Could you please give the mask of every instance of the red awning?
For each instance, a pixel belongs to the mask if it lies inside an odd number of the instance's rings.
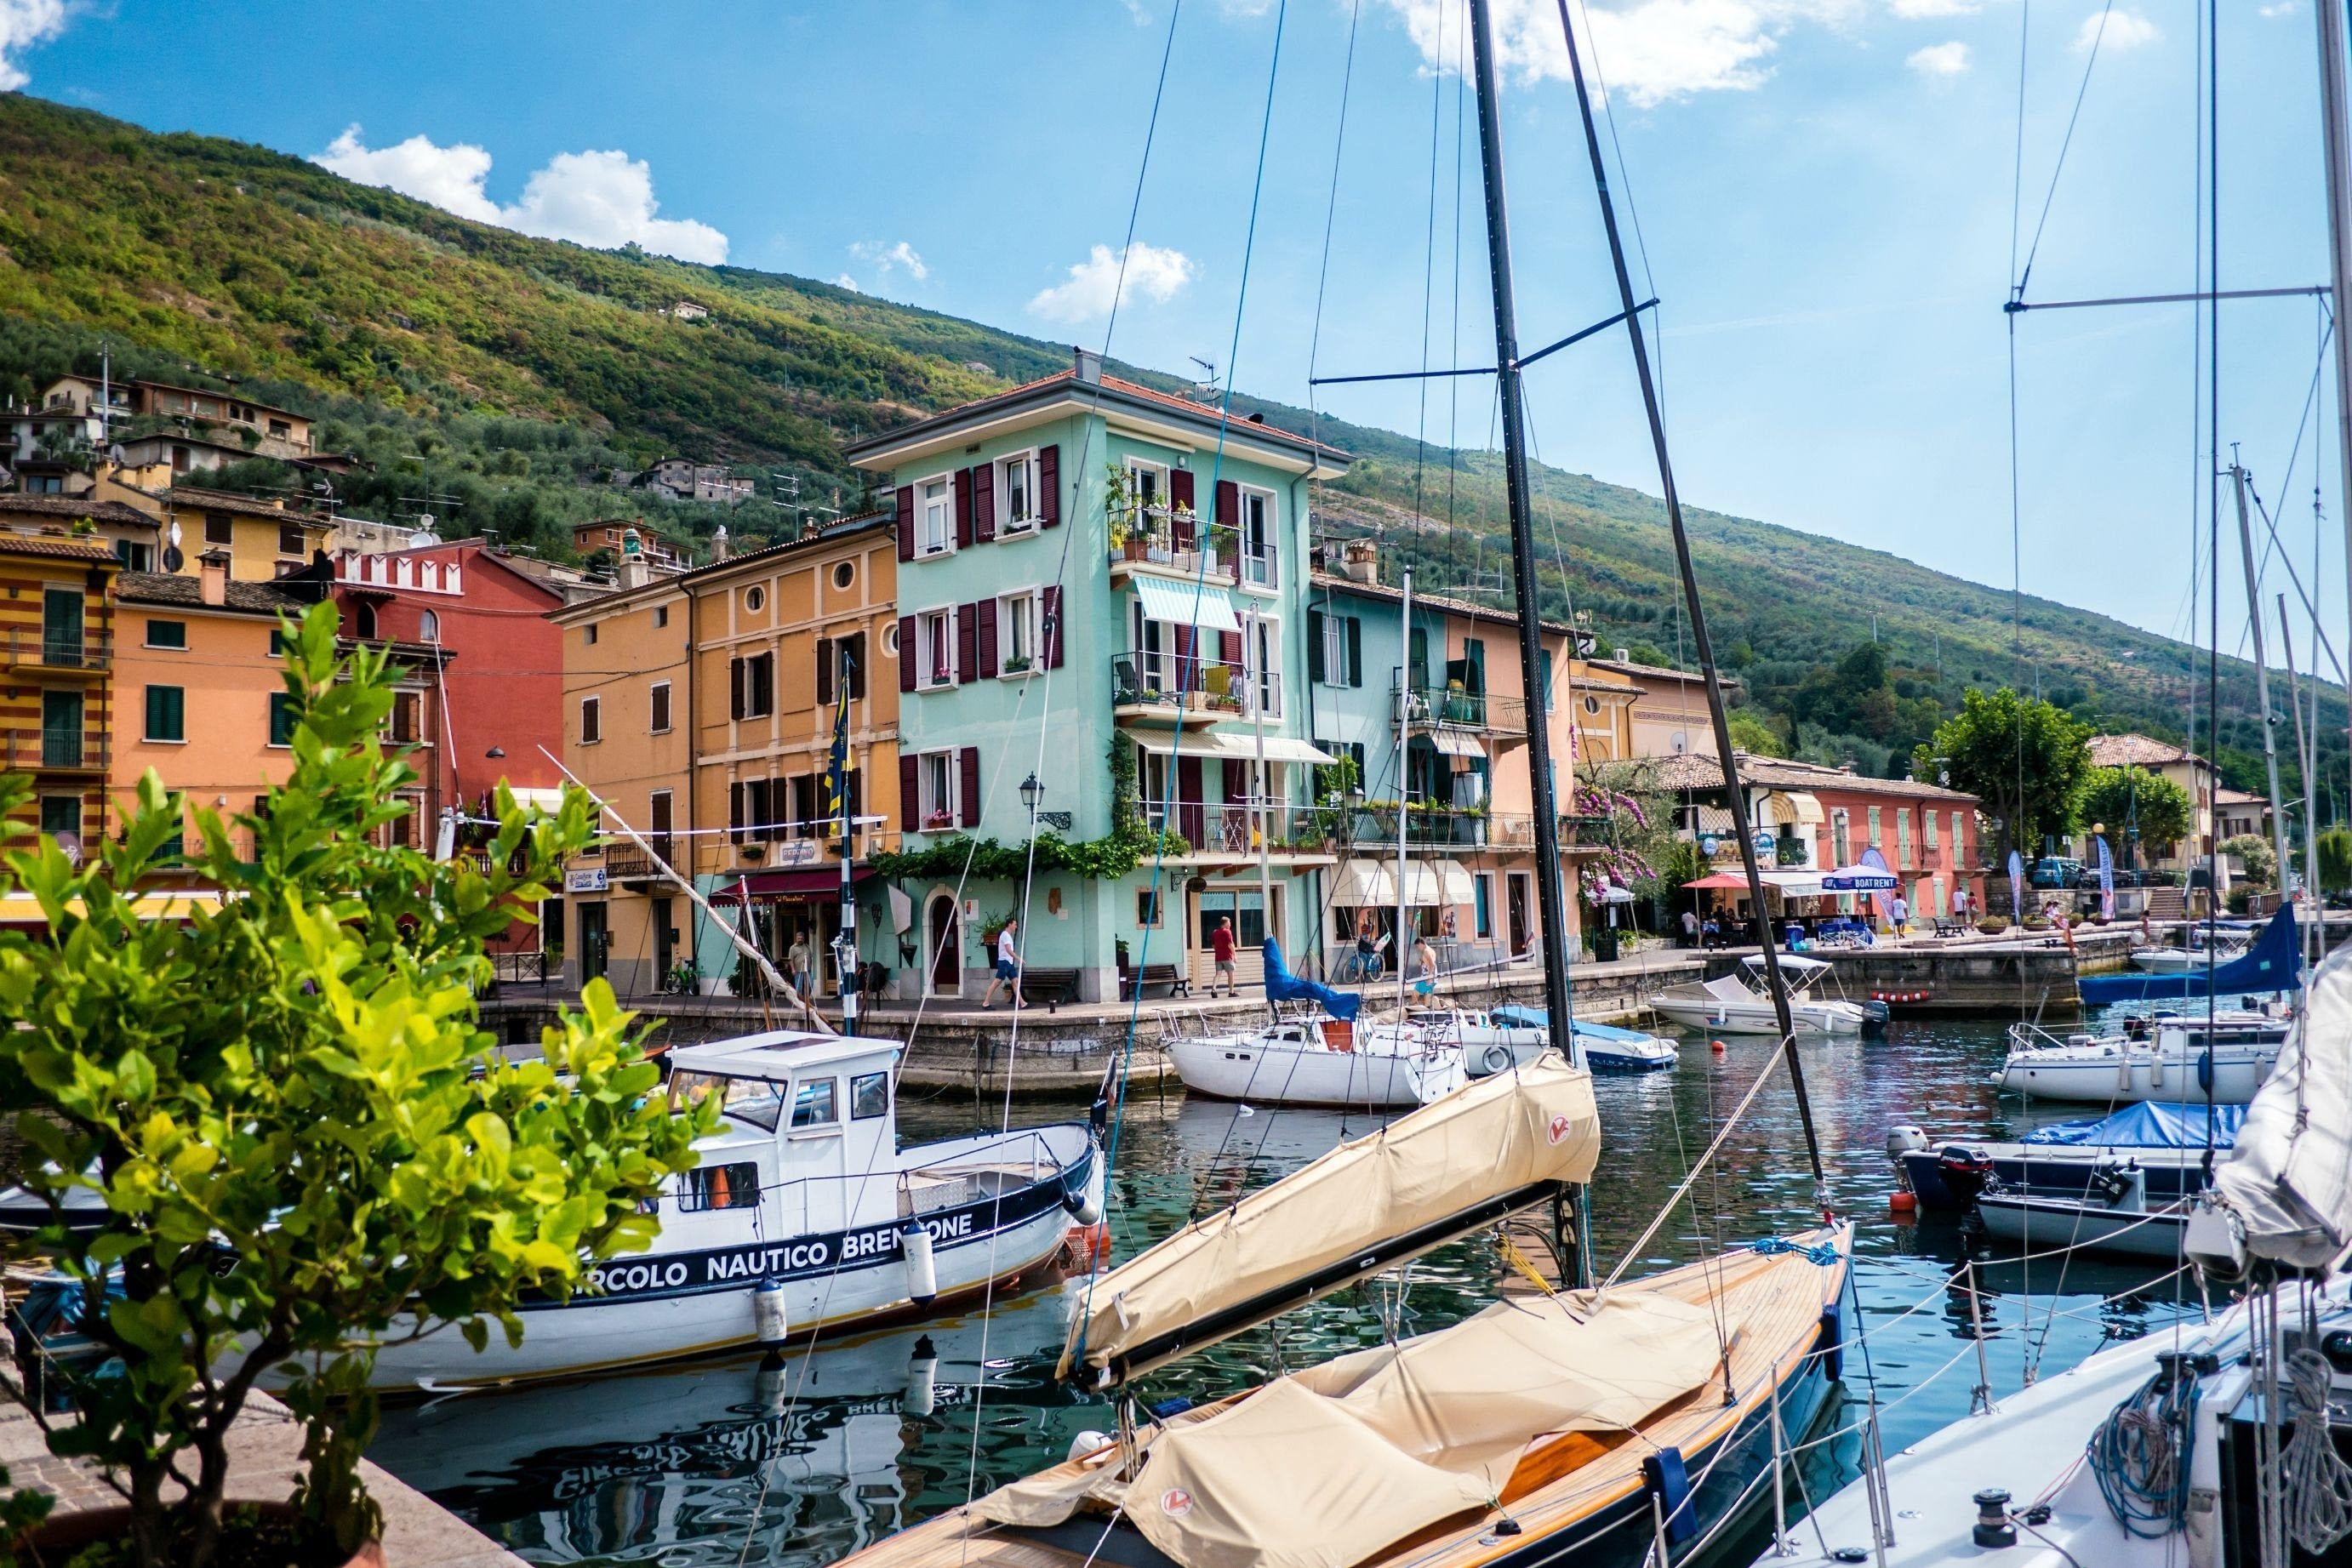
[[[841,879],[838,868],[819,866],[754,872],[723,884],[710,894],[712,903],[739,903],[746,891],[754,899],[801,899],[838,895]],[[853,884],[866,881],[875,873],[870,866],[855,867],[850,877]]]
[[[1718,873],[1682,884],[1688,889],[1726,890],[1746,891],[1748,885],[1745,874],[1734,873]]]

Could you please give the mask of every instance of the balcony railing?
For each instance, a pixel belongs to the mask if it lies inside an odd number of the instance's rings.
[[[5,731],[5,767],[6,771],[104,771],[109,764],[109,747],[106,736],[79,730],[37,729]]]
[[[1456,687],[1405,686],[1402,670],[1392,670],[1391,696],[1401,706],[1401,715],[1410,726],[1454,729],[1490,734],[1524,734],[1527,727],[1527,707],[1520,696],[1468,692]]]
[[[1406,843],[1411,846],[1465,848],[1486,847],[1490,842],[1490,814],[1483,809],[1427,806],[1413,801],[1405,809],[1403,831]],[[1394,844],[1399,831],[1397,806],[1393,801],[1369,801],[1359,806],[1355,829],[1356,844]]]
[[[1115,511],[1113,519],[1120,525],[1123,538],[1108,557],[1114,566],[1145,563],[1165,567],[1178,572],[1253,588],[1271,590],[1280,586],[1279,551],[1273,540],[1246,541],[1234,525],[1211,523],[1198,517],[1180,517],[1166,507]]]
[[[8,629],[0,646],[0,655],[8,666],[95,671],[104,670],[110,662],[111,640],[107,632],[88,629],[67,631],[55,628],[16,627]]]
[[[1348,831],[1348,813],[1339,810],[1303,806],[1285,801],[1255,801],[1246,799],[1213,801],[1147,800],[1142,803],[1148,827],[1175,830],[1195,855],[1255,857],[1262,841],[1269,856],[1331,854]]]
[[[1209,718],[1246,718],[1256,716],[1262,701],[1264,717],[1276,718],[1281,714],[1281,678],[1278,674],[1254,674],[1243,665],[1204,656],[1147,652],[1114,655],[1110,661],[1114,707]]]

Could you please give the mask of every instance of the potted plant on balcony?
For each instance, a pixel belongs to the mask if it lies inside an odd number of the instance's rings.
[[[41,1242],[82,1295],[79,1328],[111,1362],[105,1374],[74,1379],[70,1423],[27,1402],[53,1452],[91,1460],[124,1505],[103,1518],[84,1512],[7,1544],[37,1560],[139,1568],[380,1560],[381,1515],[359,1473],[378,1411],[369,1386],[378,1343],[433,1331],[519,1335],[524,1299],[584,1288],[598,1260],[646,1244],[656,1225],[639,1207],[694,1161],[692,1142],[713,1115],[675,1112],[608,985],[595,980],[546,1033],[544,1061],[502,1061],[474,998],[492,973],[484,945],[551,895],[563,861],[591,838],[588,798],[573,788],[554,817],[527,815],[502,786],[498,836],[484,870],[381,841],[418,774],[377,739],[394,696],[386,657],[371,650],[339,658],[333,606],[315,606],[286,640],[287,687],[299,707],[291,775],[249,816],[194,806],[205,874],[235,894],[196,924],[142,919],[128,897],[193,808],[150,770],[138,784],[121,841],[94,845],[78,863],[47,837],[0,855],[0,879],[37,897],[48,929],[0,953],[0,1003],[15,1024],[0,1045],[0,1105],[34,1147],[24,1185],[49,1207]],[[297,1474],[283,1501],[229,1502],[231,1429],[263,1385],[277,1384],[304,1432]],[[27,787],[7,779],[0,799],[12,816]]]
[[[924,813],[922,820],[924,831],[935,831],[951,828],[954,824],[953,812],[947,810],[935,810]]]
[[[1014,655],[1004,660],[1003,666],[1003,673],[1007,675],[1027,674],[1034,668],[1034,658],[1024,655]]]

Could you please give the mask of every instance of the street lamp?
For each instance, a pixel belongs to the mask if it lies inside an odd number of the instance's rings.
[[[1044,789],[1034,770],[1019,788],[1019,793],[1032,819],[1035,818]]]

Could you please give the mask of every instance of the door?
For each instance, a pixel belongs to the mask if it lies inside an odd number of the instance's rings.
[[[85,595],[78,589],[49,588],[44,591],[42,664],[58,666],[79,666],[83,663]]]
[[[583,903],[579,907],[579,963],[582,983],[606,976],[610,936],[607,906],[604,902]]]
[[[1510,952],[1515,955],[1528,951],[1530,946],[1532,885],[1529,874],[1523,873],[1510,873],[1507,881],[1507,928]]]
[[[655,978],[656,988],[668,988],[670,973],[676,959],[675,932],[673,928],[673,900],[666,897],[650,900],[650,907],[654,931]]]
[[[42,765],[47,768],[79,768],[84,765],[83,743],[84,697],[80,692],[46,691],[42,697]]]
[[[926,927],[929,954],[926,972],[928,995],[943,997],[960,996],[961,974],[960,920],[954,898],[944,893],[934,897],[928,907]]]

